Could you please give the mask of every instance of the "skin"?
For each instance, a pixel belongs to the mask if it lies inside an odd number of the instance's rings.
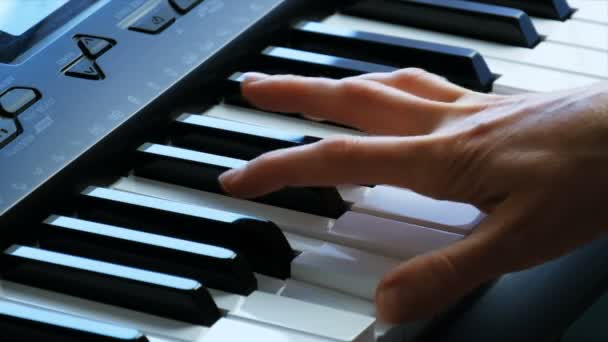
[[[601,236],[608,231],[608,212],[605,199],[608,189],[608,83],[554,93],[502,96],[481,94],[458,87],[437,76],[418,69],[405,69],[389,74],[371,74],[339,80],[281,75],[248,74],[242,88],[243,94],[253,104],[267,111],[298,113],[351,126],[370,133],[370,137],[334,137],[311,145],[272,152],[259,157],[240,169],[228,171],[219,178],[225,189],[234,196],[251,198],[289,186],[329,186],[341,184],[387,184],[405,187],[434,198],[474,204],[489,215],[473,233],[455,244],[405,261],[385,276],[376,290],[376,302],[380,318],[392,324],[427,318],[443,310],[482,283],[503,274],[524,269],[549,261]]]

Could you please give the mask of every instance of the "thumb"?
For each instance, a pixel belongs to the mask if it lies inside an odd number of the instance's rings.
[[[505,216],[496,211],[493,216],[489,216],[473,234],[458,242],[443,249],[418,256],[405,262],[387,274],[381,282],[376,291],[376,303],[379,317],[386,322],[394,324],[429,318],[442,311],[481,284],[501,274],[511,267],[508,257],[499,251],[505,251],[509,248],[497,248],[497,245],[503,242],[499,236],[504,229]]]

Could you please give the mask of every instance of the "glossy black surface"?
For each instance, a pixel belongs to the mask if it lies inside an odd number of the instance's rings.
[[[207,289],[201,283],[190,279],[84,258],[37,248],[13,245],[2,254],[0,261],[2,269],[2,279],[22,284],[83,298],[196,324],[211,325],[220,317],[220,313]]]
[[[452,34],[466,36],[518,46],[531,48],[540,42],[540,38],[530,19],[524,12],[509,8],[467,1],[453,0],[364,0],[345,10],[346,13],[392,22],[408,26],[414,26],[426,29],[440,31]]]
[[[566,0],[475,0],[478,2],[486,3],[519,9],[527,13],[528,15],[542,17],[558,20],[565,20],[569,18],[573,12],[573,10],[569,5]]]
[[[247,295],[257,288],[257,281],[244,257],[229,249],[160,235],[63,216],[50,216],[43,224],[43,234],[39,241],[40,246],[47,249],[90,258],[194,279],[208,287],[239,294]]]
[[[256,71],[261,71],[270,74],[297,74],[309,76],[317,76],[333,78],[341,78],[359,75],[364,73],[381,72],[392,72],[398,69],[396,67],[353,59],[334,56],[332,55],[316,53],[303,50],[275,46],[271,46],[263,50],[258,61],[253,68]]]
[[[459,85],[479,91],[487,92],[491,90],[494,78],[482,56],[474,50],[446,45],[352,30],[339,28],[310,21],[296,24],[290,34],[289,46],[293,48],[330,55],[354,59],[402,68],[413,67],[421,68],[440,75]]]
[[[3,341],[32,341],[65,342],[146,342],[149,340],[140,332],[133,329],[91,320],[83,317],[78,317],[25,304],[0,299],[0,330]]]
[[[197,150],[244,160],[250,160],[266,152],[318,142],[320,138],[308,136],[298,136],[275,131],[267,128],[220,119],[204,115],[195,115],[183,114],[174,123],[174,130],[171,136],[172,143],[177,146]]]
[[[219,194],[226,194],[219,182],[218,178],[221,174],[233,168],[239,168],[245,165],[247,161],[208,153],[171,146],[155,144],[144,144],[138,150],[138,166],[134,169],[136,175],[152,179]],[[258,202],[317,215],[334,218],[340,218],[348,209],[348,204],[344,202],[336,188],[314,187],[288,187],[283,189],[251,200]]]
[[[110,189],[91,187],[81,194],[78,209],[79,217],[169,236],[228,248],[242,254],[256,272],[284,279],[290,276],[290,265],[295,254],[280,229],[271,222],[233,213],[159,199]]]

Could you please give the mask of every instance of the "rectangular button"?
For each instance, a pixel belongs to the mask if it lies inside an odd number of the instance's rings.
[[[143,334],[136,330],[74,316],[29,305],[0,299],[0,330],[3,341],[41,341],[64,342],[86,341],[105,342],[148,342],[147,338]]]
[[[139,164],[135,169],[135,174],[139,176],[172,183],[193,188],[220,194],[225,193],[218,181],[220,174],[232,168],[239,168],[247,163],[243,160],[164,145],[154,144],[144,144],[138,150]],[[289,187],[252,200],[281,207],[327,217],[338,218],[347,211],[347,205],[341,197],[336,188],[324,187]]]
[[[212,288],[246,295],[257,288],[257,282],[247,262],[244,257],[229,249],[115,226],[64,216],[50,216],[42,225],[42,236],[39,241],[41,247],[56,251],[95,259],[194,279]]]
[[[256,272],[284,279],[289,277],[291,263],[294,253],[280,229],[271,222],[226,211],[185,204],[122,191],[96,187],[90,187],[81,194],[77,209],[79,217],[116,225],[133,227],[153,233],[230,248],[238,253],[242,253]]]
[[[168,4],[163,1],[155,7],[150,10],[143,16],[130,26],[129,29],[135,31],[148,34],[158,34],[174,23],[176,19],[175,12],[170,8]]]
[[[49,251],[43,249],[14,245],[4,251],[1,259],[2,267],[2,278],[10,281],[105,303],[196,324],[211,325],[219,318],[220,314],[214,302],[203,285],[193,280],[145,270]]]

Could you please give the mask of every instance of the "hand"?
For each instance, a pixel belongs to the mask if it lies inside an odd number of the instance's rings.
[[[390,323],[426,318],[442,310],[482,283],[502,274],[527,268],[560,256],[604,234],[608,228],[606,197],[608,193],[608,84],[600,84],[587,88],[555,93],[500,96],[477,93],[456,86],[439,77],[417,69],[406,69],[390,74],[371,74],[339,80],[285,76],[249,75],[243,85],[244,96],[253,104],[265,110],[297,113],[341,123],[371,133],[372,137],[342,137],[327,139],[312,145],[271,152],[252,161],[243,168],[222,174],[221,181],[226,190],[235,196],[254,197],[288,186],[327,186],[341,184],[388,184],[405,187],[434,198],[475,204],[489,215],[470,236],[446,248],[410,259],[385,276],[375,293],[379,316]]]

